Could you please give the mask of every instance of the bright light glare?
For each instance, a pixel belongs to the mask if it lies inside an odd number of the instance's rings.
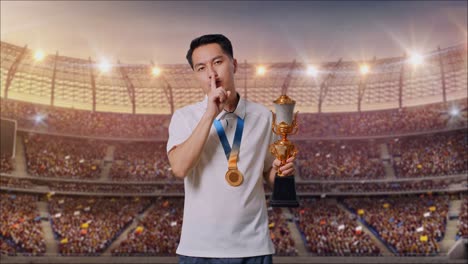
[[[460,110],[458,108],[454,107],[450,110],[450,115],[454,117],[458,116],[460,114]]]
[[[105,73],[110,71],[111,67],[111,65],[106,61],[102,61],[99,65],[99,69],[102,71],[100,72],[104,72]]]
[[[370,69],[368,65],[364,64],[360,66],[360,73],[364,75],[368,73]]]
[[[154,76],[158,76],[161,72],[161,70],[159,68],[155,67],[152,68],[152,73]]]
[[[412,54],[409,61],[412,63],[410,64],[416,65],[414,66],[421,65],[423,62],[423,57],[419,54],[417,53],[413,53],[415,54]]]
[[[36,124],[42,123],[42,122],[45,118],[45,116],[40,114],[36,114],[38,115],[34,116],[34,120]]]
[[[257,75],[261,75],[261,76],[265,74],[266,72],[266,68],[264,66],[260,66],[258,67],[257,68]]]
[[[34,59],[37,61],[41,61],[45,56],[44,52],[41,51],[41,50],[37,50],[39,51],[36,51],[34,55]]]
[[[312,65],[309,65],[307,69],[307,75],[315,77],[318,75],[318,71],[316,67]]]

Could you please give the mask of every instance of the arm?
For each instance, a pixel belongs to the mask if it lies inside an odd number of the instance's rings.
[[[211,126],[215,116],[212,116],[206,113],[205,113],[189,138],[181,144],[173,148],[170,151],[168,155],[169,161],[173,172],[176,177],[184,178],[188,173],[196,164],[206,142]]]
[[[183,143],[172,148],[168,154],[169,163],[175,176],[183,179],[188,173],[197,163],[207,139],[214,119],[224,107],[227,98],[230,94],[230,92],[226,92],[224,88],[220,87],[216,88],[215,78],[211,78],[211,89],[208,95],[208,102],[207,109],[196,127],[190,136]]]

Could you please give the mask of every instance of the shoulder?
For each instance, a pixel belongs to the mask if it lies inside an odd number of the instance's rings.
[[[200,111],[198,110],[203,109],[203,102],[198,102],[193,104],[187,105],[176,110],[174,113],[186,113]]]
[[[173,119],[176,118],[178,119],[191,118],[195,115],[200,114],[198,113],[203,113],[204,109],[204,107],[203,102],[198,102],[193,104],[185,106],[176,110],[173,114]]]
[[[267,118],[267,119],[272,117],[271,111],[266,107],[264,105],[246,100],[245,99],[246,105],[246,115],[253,115],[261,117]]]

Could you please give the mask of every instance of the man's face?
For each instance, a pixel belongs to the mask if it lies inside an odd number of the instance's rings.
[[[215,78],[216,82],[216,87],[222,87],[227,91],[231,91],[231,94],[235,95],[234,74],[237,68],[237,61],[226,54],[223,51],[219,44],[213,43],[211,44],[204,45],[195,49],[192,54],[192,61],[194,66],[194,70],[196,78],[200,83],[205,93],[208,94],[211,88],[211,78]]]

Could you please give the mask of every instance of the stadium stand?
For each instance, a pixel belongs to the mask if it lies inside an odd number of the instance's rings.
[[[12,172],[14,168],[13,166],[14,163],[11,158],[5,155],[1,155],[0,158],[0,173],[10,173]]]
[[[299,152],[297,159],[297,163],[301,177],[305,179],[341,180],[344,179],[378,179],[384,177],[384,169],[382,164],[378,157],[378,153],[377,146],[368,141],[352,142],[322,141],[316,142],[298,142]]]
[[[171,177],[170,167],[166,151],[166,146],[165,142],[136,142],[132,143],[120,143],[116,145],[114,156],[114,162],[109,175],[113,181],[150,181],[167,179]]]
[[[59,249],[61,255],[95,255],[103,252],[116,237],[121,233],[123,229],[133,221],[137,214],[145,210],[150,204],[150,199],[146,198],[115,198],[71,197],[53,196],[49,202],[49,207],[51,218],[51,223],[57,240],[60,244]]]
[[[458,227],[459,231],[457,233],[456,240],[460,239],[461,238],[468,238],[468,196],[465,196],[463,201],[462,205],[458,219]]]
[[[356,230],[358,226],[355,220],[355,216],[348,214],[337,207],[337,205],[321,199],[305,199],[301,200],[301,207],[293,210],[297,223],[299,229],[303,235],[304,241],[307,245],[308,249],[314,254],[320,256],[374,256],[380,254],[380,250],[372,241],[369,235]]]
[[[370,226],[381,239],[391,248],[394,253],[404,256],[431,255],[436,255],[439,251],[439,247],[438,243],[444,237],[448,210],[448,197],[443,195],[437,196],[421,194],[419,197],[410,196],[406,197],[391,197],[378,199],[364,198],[348,198],[342,202],[356,214],[360,216],[364,224]]]
[[[468,169],[468,153],[466,149],[468,142],[468,138],[465,130],[460,130],[451,133],[431,134],[421,135],[417,137],[407,137],[400,139],[395,139],[389,142],[389,147],[390,151],[393,155],[395,161],[394,163],[397,177],[424,177],[459,174],[466,173]]]
[[[0,246],[2,254],[12,254],[19,253],[31,256],[42,256],[46,251],[44,236],[42,229],[39,223],[40,218],[37,210],[36,203],[38,197],[35,195],[14,193],[10,194],[2,192],[0,195],[0,238],[1,244]]]
[[[29,174],[41,177],[60,177],[76,179],[94,179],[98,178],[101,170],[100,163],[104,156],[106,145],[104,142],[99,142],[94,140],[88,139],[65,138],[45,135],[36,134],[25,137],[24,141],[27,164]]]

